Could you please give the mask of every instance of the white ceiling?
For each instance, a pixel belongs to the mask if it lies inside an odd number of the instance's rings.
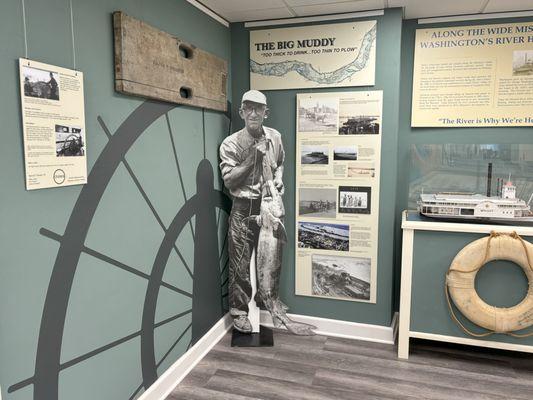
[[[403,7],[405,19],[456,15],[516,11],[528,11],[533,10],[533,0],[200,0],[199,0],[198,1],[228,21],[233,22],[249,21],[341,13],[363,11],[395,7]]]

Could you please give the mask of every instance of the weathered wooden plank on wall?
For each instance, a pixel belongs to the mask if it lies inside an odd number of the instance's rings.
[[[118,92],[159,100],[222,111],[226,111],[227,99],[227,61],[198,48],[130,16],[118,11],[113,14],[115,45],[115,87]]]

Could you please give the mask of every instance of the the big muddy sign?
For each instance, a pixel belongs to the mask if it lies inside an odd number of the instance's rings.
[[[359,22],[250,31],[250,83],[252,88],[260,90],[319,87],[360,86],[368,86],[375,83],[376,20]]]

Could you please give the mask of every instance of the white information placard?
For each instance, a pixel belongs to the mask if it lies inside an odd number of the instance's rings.
[[[21,99],[24,143],[26,190],[81,184],[87,183],[86,140],[84,109],[83,73],[77,71],[20,58],[19,62]]]
[[[296,210],[296,255],[295,288],[296,294],[309,296],[375,303],[378,241],[380,164],[382,105],[382,91],[357,91],[359,92],[298,94],[297,99]]]
[[[373,86],[375,79],[376,30],[376,20],[356,22],[250,31],[250,85],[252,89],[262,90],[302,88],[357,86]]]

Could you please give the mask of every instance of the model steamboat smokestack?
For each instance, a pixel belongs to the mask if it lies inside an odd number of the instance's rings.
[[[488,164],[487,183],[487,197],[490,197],[491,195],[491,188],[492,170],[492,163],[490,163]]]

